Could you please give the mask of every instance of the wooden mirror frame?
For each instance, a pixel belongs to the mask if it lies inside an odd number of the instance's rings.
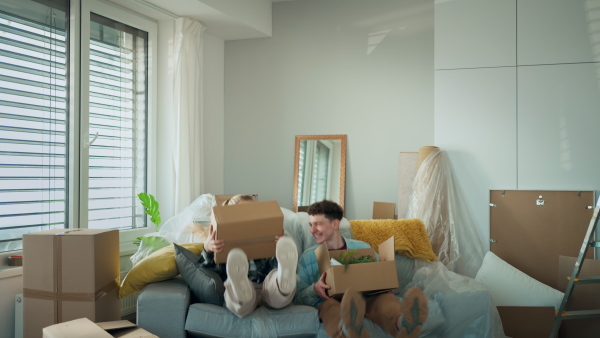
[[[299,168],[299,154],[301,141],[310,140],[341,140],[340,169],[340,180],[339,185],[340,189],[339,194],[339,201],[335,201],[344,209],[345,191],[346,161],[347,135],[295,135],[294,169],[293,198],[292,207],[294,212],[298,212],[298,190]]]

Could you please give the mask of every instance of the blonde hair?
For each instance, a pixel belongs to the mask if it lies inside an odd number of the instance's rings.
[[[239,194],[241,195],[235,195],[223,202],[223,206],[232,205],[238,204],[239,203],[243,201],[254,201],[254,197],[251,195],[243,194]]]

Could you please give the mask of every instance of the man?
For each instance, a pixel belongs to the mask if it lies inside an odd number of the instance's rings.
[[[325,283],[326,273],[320,274],[314,250],[322,243],[326,243],[329,250],[350,250],[370,247],[368,243],[343,237],[339,230],[340,223],[343,216],[343,209],[337,203],[325,200],[311,205],[308,210],[310,220],[311,232],[318,244],[306,250],[302,255],[298,264],[298,274],[299,278],[295,300],[299,304],[309,305],[317,308],[326,333],[331,337],[368,337],[367,332],[362,330],[362,321],[365,316],[378,325],[391,335],[395,337],[418,337],[428,313],[426,297],[420,289],[416,287],[410,289],[405,293],[403,302],[399,302],[391,292],[370,297],[365,300],[359,293],[351,289],[346,290],[341,302],[327,296],[326,290],[332,288]]]

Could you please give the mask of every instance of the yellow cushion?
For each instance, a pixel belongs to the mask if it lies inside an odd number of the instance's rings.
[[[424,224],[420,219],[402,219],[398,220],[351,220],[350,224],[353,238],[366,242],[377,251],[379,245],[392,236],[395,236],[395,252],[411,258],[415,258],[431,262],[436,261],[436,256],[432,249]]]
[[[119,297],[123,298],[140,291],[149,283],[171,279],[179,274],[174,257],[174,245],[169,245],[156,251],[136,264],[128,273],[123,280],[119,293]],[[203,243],[189,243],[180,245],[199,256],[203,248]]]

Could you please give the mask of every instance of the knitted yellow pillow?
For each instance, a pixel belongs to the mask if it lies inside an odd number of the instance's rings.
[[[395,251],[410,258],[415,258],[431,262],[436,261],[436,256],[432,249],[424,224],[420,219],[402,219],[398,220],[352,220],[350,223],[353,238],[363,241],[371,245],[377,251],[379,245],[392,236],[395,236]]]
[[[174,245],[169,245],[156,251],[136,264],[128,273],[123,280],[119,293],[119,297],[123,298],[140,291],[149,283],[171,279],[179,274],[176,264],[174,254]],[[189,243],[180,245],[199,256],[203,248],[203,243]]]

